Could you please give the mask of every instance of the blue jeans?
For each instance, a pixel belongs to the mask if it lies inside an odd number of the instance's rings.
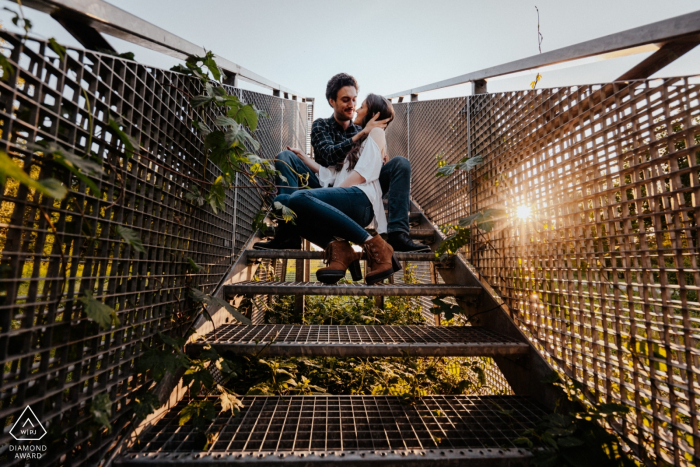
[[[283,179],[278,175],[276,182],[279,187],[277,192],[281,195],[290,195],[298,191],[303,184],[298,176],[308,177],[307,184],[310,188],[320,188],[320,184],[317,175],[307,167],[302,160],[289,150],[285,150],[276,156],[275,161],[275,167],[286,180]]]
[[[388,198],[388,232],[409,232],[409,221],[408,217],[411,171],[410,163],[404,157],[396,156],[388,161],[381,169],[379,180],[383,194]],[[277,170],[286,178],[286,182],[278,177],[277,184],[289,186],[278,189],[280,194],[286,194],[290,195],[298,191],[301,184],[298,175],[293,172],[291,168],[302,176],[308,176],[308,185],[312,188],[320,188],[317,176],[292,152],[287,150],[280,153],[276,158],[275,165]]]
[[[299,190],[291,195],[284,194],[276,196],[275,200],[290,208],[297,216],[293,227],[289,224],[284,228],[291,228],[299,235],[320,247],[325,248],[336,236],[356,244],[361,244],[370,236],[364,228],[373,220],[374,213],[371,203],[365,194],[358,187],[344,187],[342,188],[322,188],[310,190]]]

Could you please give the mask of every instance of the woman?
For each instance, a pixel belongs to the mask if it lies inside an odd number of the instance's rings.
[[[313,172],[317,173],[322,189],[301,190],[291,195],[281,195],[274,199],[293,210],[297,217],[296,223],[300,236],[325,249],[325,256],[328,266],[317,271],[316,275],[321,282],[332,284],[344,277],[349,267],[354,281],[362,279],[359,263],[362,254],[354,251],[349,242],[362,246],[368,265],[368,272],[365,278],[366,283],[371,285],[388,277],[400,269],[400,265],[393,255],[393,249],[379,234],[387,232],[387,222],[383,205],[379,176],[383,163],[388,159],[384,129],[374,128],[362,143],[357,143],[352,147],[343,163],[331,168],[322,167],[312,159],[297,150],[293,150]],[[381,96],[370,94],[357,111],[355,124],[365,127],[367,123],[374,115],[379,114],[378,120],[393,119],[394,113],[391,103]],[[378,235],[372,237],[363,227],[370,225],[377,230]]]

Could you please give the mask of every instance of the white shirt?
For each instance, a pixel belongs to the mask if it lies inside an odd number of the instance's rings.
[[[373,207],[374,214],[374,218],[368,227],[374,228],[379,234],[387,232],[387,221],[382,200],[382,192],[379,180],[379,176],[383,163],[381,150],[375,141],[372,137],[367,137],[362,145],[360,156],[353,170],[357,171],[366,181],[355,186],[364,192]],[[348,171],[349,161],[346,159],[340,171],[336,171],[334,167],[330,168],[320,166],[318,177],[322,188],[339,185],[349,176],[352,171]]]

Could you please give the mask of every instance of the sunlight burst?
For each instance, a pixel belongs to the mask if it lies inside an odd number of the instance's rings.
[[[526,205],[522,205],[517,207],[516,213],[518,218],[522,219],[526,219],[530,216],[531,212],[531,207]]]

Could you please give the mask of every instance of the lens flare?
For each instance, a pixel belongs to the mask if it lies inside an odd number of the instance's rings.
[[[516,213],[518,218],[523,219],[527,219],[531,214],[531,210],[530,206],[524,205],[522,205],[517,207]]]

